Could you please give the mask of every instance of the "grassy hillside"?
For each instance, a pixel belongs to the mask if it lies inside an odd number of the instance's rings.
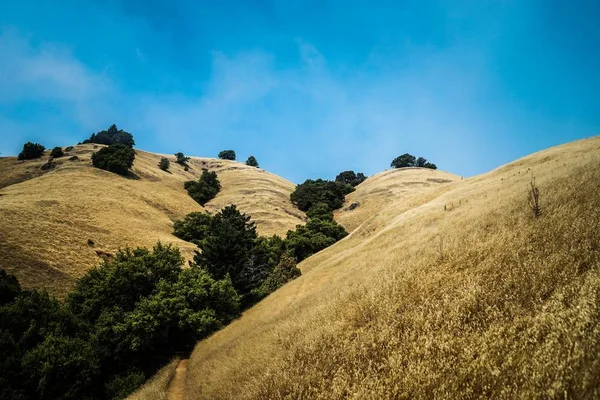
[[[14,158],[0,158],[0,266],[16,276],[25,287],[46,288],[52,293],[60,297],[68,291],[77,277],[99,262],[104,255],[114,253],[119,247],[132,246],[151,247],[158,240],[177,245],[188,258],[193,255],[194,246],[172,236],[172,222],[193,211],[202,211],[202,207],[192,200],[183,187],[184,181],[198,179],[203,167],[216,171],[223,189],[205,208],[212,212],[234,202],[241,211],[249,214],[257,224],[259,233],[264,235],[283,234],[303,221],[303,214],[290,203],[289,195],[295,187],[292,183],[260,169],[245,166],[241,163],[214,159],[192,158],[187,172],[172,159],[170,172],[161,171],[157,166],[161,156],[138,150],[132,174],[126,178],[91,167],[91,155],[94,150],[93,145],[79,145],[64,158],[56,159],[57,167],[45,173],[39,167],[47,161],[47,156],[40,160],[18,161]],[[74,154],[79,160],[69,161]]]
[[[338,398],[516,398],[551,397],[596,398],[600,396],[600,257],[600,201],[600,138],[592,138],[553,148],[522,159],[484,175],[447,184],[410,196],[394,196],[384,187],[378,205],[359,218],[338,213],[339,220],[356,229],[350,236],[300,264],[304,274],[246,312],[244,316],[197,346],[188,364],[187,395],[189,399]],[[533,175],[541,193],[542,216],[534,218],[528,203],[528,190]],[[376,184],[418,172],[408,170],[387,172],[371,179],[371,193],[377,192]],[[361,198],[362,187],[354,195],[365,209],[370,197]]]

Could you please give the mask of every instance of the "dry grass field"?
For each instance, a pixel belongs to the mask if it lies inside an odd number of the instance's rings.
[[[600,398],[600,274],[600,137],[552,148],[514,162],[483,175],[463,180],[438,171],[407,170],[386,172],[367,181],[348,200],[362,203],[356,210],[339,212],[336,218],[353,231],[348,237],[300,264],[304,275],[279,289],[220,332],[199,343],[189,360],[186,387],[188,399],[307,399],[490,398]],[[390,189],[397,182],[454,180],[406,195]],[[541,216],[534,218],[528,199],[532,176],[540,190]],[[378,196],[371,206],[368,193]],[[377,181],[385,186],[378,192]]]
[[[85,271],[98,263],[105,254],[111,254],[121,247],[152,246],[158,241],[176,244],[189,259],[193,254],[194,246],[172,236],[172,222],[193,211],[202,211],[202,207],[192,200],[183,187],[185,181],[199,178],[203,167],[216,171],[223,189],[205,208],[212,213],[231,203],[236,204],[240,210],[249,214],[257,224],[259,233],[264,235],[283,234],[303,221],[304,214],[295,208],[288,199],[294,188],[292,183],[265,171],[236,162],[215,159],[191,158],[189,172],[174,162],[174,156],[167,156],[171,161],[170,173],[160,170],[157,165],[162,155],[137,150],[133,173],[127,178],[91,167],[92,145],[78,145],[65,157],[56,159],[57,167],[43,174],[39,167],[46,162],[48,157],[36,160],[19,161],[15,158],[0,158],[0,267],[15,275],[25,287],[46,288],[50,293],[62,297]],[[79,158],[75,162],[68,159],[75,155]]]

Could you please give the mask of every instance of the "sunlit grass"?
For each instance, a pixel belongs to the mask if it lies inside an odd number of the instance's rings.
[[[269,296],[234,323],[196,346],[188,367],[187,394],[189,398],[253,399],[342,398],[591,398],[600,397],[600,237],[600,192],[597,185],[600,174],[600,138],[595,138],[551,149],[502,167],[488,174],[399,197],[392,192],[374,213],[353,221],[357,228],[351,236],[302,263],[303,276]],[[529,204],[530,181],[533,175],[539,188],[542,214],[535,219]],[[406,171],[414,175],[409,181],[432,179]]]

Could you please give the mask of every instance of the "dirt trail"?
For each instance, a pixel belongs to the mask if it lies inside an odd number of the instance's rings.
[[[186,400],[185,391],[185,381],[187,372],[187,368],[188,360],[183,358],[179,363],[176,369],[176,372],[169,385],[167,393],[167,400]]]

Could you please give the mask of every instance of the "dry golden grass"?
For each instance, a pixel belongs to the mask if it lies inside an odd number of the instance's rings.
[[[172,379],[175,375],[179,362],[176,358],[164,367],[151,379],[147,382],[137,391],[127,398],[129,400],[168,400],[167,392]]]
[[[482,398],[600,398],[600,193],[597,186],[600,173],[600,138],[592,138],[543,151],[481,176],[444,185],[424,193],[406,197],[390,197],[360,225],[349,237],[301,263],[303,275],[269,296],[223,330],[197,345],[188,365],[187,394],[191,399],[285,399]],[[529,181],[533,174],[541,193],[541,217],[534,218],[528,203]]]
[[[61,297],[71,288],[75,280],[100,261],[102,254],[115,252],[118,248],[139,246],[152,247],[158,240],[178,246],[186,257],[191,258],[195,246],[172,236],[172,222],[193,211],[202,211],[202,207],[192,200],[183,187],[185,181],[199,178],[203,166],[217,172],[223,188],[215,199],[206,205],[206,210],[215,211],[230,203],[235,203],[241,211],[249,214],[257,222],[258,232],[265,235],[278,234],[283,235],[302,221],[303,213],[294,208],[289,200],[294,184],[265,171],[235,162],[212,159],[192,158],[188,172],[172,161],[170,172],[161,171],[157,165],[162,156],[137,150],[132,176],[124,177],[91,167],[92,145],[80,145],[68,154],[80,157],[78,161],[69,161],[67,157],[57,159],[58,167],[42,175],[39,168],[47,159],[20,162],[13,158],[0,158],[0,235],[0,267],[16,275],[24,287],[45,288],[51,293]]]

